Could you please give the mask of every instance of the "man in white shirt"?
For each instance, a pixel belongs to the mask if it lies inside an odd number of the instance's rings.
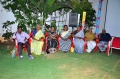
[[[15,32],[12,38],[17,40],[18,44],[18,50],[20,58],[21,59],[23,59],[22,51],[23,45],[25,45],[28,53],[28,59],[34,59],[34,58],[31,54],[30,43],[29,45],[28,40],[30,37],[27,33],[23,32],[22,33],[22,28],[23,27],[19,26],[18,25],[17,32]]]

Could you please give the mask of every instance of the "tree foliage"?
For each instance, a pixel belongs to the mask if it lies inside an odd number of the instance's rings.
[[[81,18],[80,21],[81,23],[82,20],[82,16],[84,10],[86,13],[86,28],[88,28],[95,25],[96,16],[95,15],[96,11],[92,8],[92,3],[88,2],[88,0],[71,0],[70,5],[71,3],[72,8],[72,12],[74,12],[79,13]]]
[[[44,24],[45,26],[45,21],[47,18],[49,14],[51,14],[57,10],[60,10],[64,8],[64,9],[66,12],[70,10],[72,10],[72,12],[76,12],[81,14],[81,18],[82,16],[83,11],[86,11],[87,12],[86,21],[86,26],[94,26],[94,22],[96,18],[95,15],[95,11],[92,7],[91,3],[86,0],[2,0],[0,1],[5,9],[13,12],[13,13],[16,18],[16,20],[11,22],[9,21],[8,23],[8,21],[4,23],[3,27],[7,27],[10,24],[18,23],[18,25],[21,25],[25,27],[27,26],[29,27],[33,27],[37,25],[35,24],[41,23],[39,24]]]
[[[32,27],[34,27],[36,24],[41,23],[41,19],[42,19],[43,22],[42,23],[43,24],[44,24],[46,19],[47,19],[48,15],[48,14],[52,14],[52,12],[53,12],[60,9],[65,8],[70,8],[69,5],[66,5],[65,1],[62,2],[58,0],[5,0],[1,1],[2,4],[5,9],[13,12],[13,13],[16,18],[17,19],[13,22],[9,22],[10,24],[13,23],[18,22],[18,25],[22,25]],[[7,23],[3,23],[5,24],[4,27],[8,26],[8,24]]]

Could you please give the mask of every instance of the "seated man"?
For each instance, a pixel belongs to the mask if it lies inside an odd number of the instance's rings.
[[[104,52],[106,49],[108,45],[108,43],[111,39],[111,36],[108,32],[107,34],[105,29],[103,29],[101,34],[99,35],[100,41],[98,44],[99,50],[100,48],[100,52]]]
[[[89,28],[87,33],[86,31],[85,37],[87,42],[87,52],[89,53],[95,48],[96,44],[95,40],[94,42],[95,36],[94,32],[93,34],[92,32],[92,28]]]
[[[17,40],[18,44],[18,50],[20,58],[21,59],[23,59],[22,51],[23,45],[25,45],[28,52],[28,59],[33,59],[35,58],[31,55],[31,51],[30,46],[28,42],[28,40],[30,37],[27,33],[23,32],[22,33],[22,28],[23,27],[19,26],[18,25],[17,32],[15,32],[12,38]]]

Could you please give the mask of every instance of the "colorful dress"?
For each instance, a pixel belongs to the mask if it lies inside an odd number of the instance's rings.
[[[70,50],[71,44],[71,40],[70,39],[66,40],[60,39],[60,49],[61,51],[66,52]],[[71,33],[68,31],[65,31],[61,32],[61,37],[64,38],[64,39],[69,37]]]
[[[56,48],[58,44],[57,39],[48,38],[48,49],[52,48]],[[51,32],[50,31],[49,36],[53,36],[53,37],[57,34],[55,32]]]
[[[35,39],[38,39],[36,40],[33,39],[31,43],[31,52],[35,54],[36,55],[41,55],[42,51],[42,46],[43,48],[44,41],[40,40],[42,41],[36,41],[40,39],[40,38],[44,37],[44,36],[41,30],[38,31],[38,33],[35,29],[33,32],[33,35]]]
[[[78,53],[83,53],[84,51],[84,40],[83,39],[75,38],[74,39],[75,52]],[[79,37],[84,38],[84,34],[82,30],[75,34],[76,37]]]

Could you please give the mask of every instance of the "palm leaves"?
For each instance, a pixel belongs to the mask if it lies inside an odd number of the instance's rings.
[[[11,10],[16,18],[15,22],[18,22],[20,26],[21,25],[24,25],[22,24],[27,25],[30,27],[32,27],[36,25],[36,24],[42,22],[40,21],[42,17],[43,19],[43,24],[45,23],[45,19],[47,18],[49,14],[53,14],[51,13],[57,10],[59,10],[63,8],[71,8],[67,5],[66,4],[65,0],[64,2],[62,2],[58,0],[5,0],[0,2],[2,3],[4,8],[8,10]]]
[[[88,0],[2,0],[4,1],[0,1],[3,5],[3,7],[7,10],[12,11],[14,15],[16,18],[15,22],[18,22],[19,25],[23,25],[24,24],[26,26],[30,27],[34,27],[37,23],[41,23],[41,21],[43,21],[42,24],[45,24],[45,20],[47,19],[48,15],[50,15],[54,12],[58,10],[61,11],[64,7],[64,11],[66,11],[66,12],[70,10],[70,9],[74,12],[80,13],[82,16],[82,12],[85,11],[87,12],[87,16],[86,23],[87,24],[91,26],[94,25],[95,17],[95,11],[92,7],[91,3],[88,2]],[[12,23],[14,23],[13,21]]]

